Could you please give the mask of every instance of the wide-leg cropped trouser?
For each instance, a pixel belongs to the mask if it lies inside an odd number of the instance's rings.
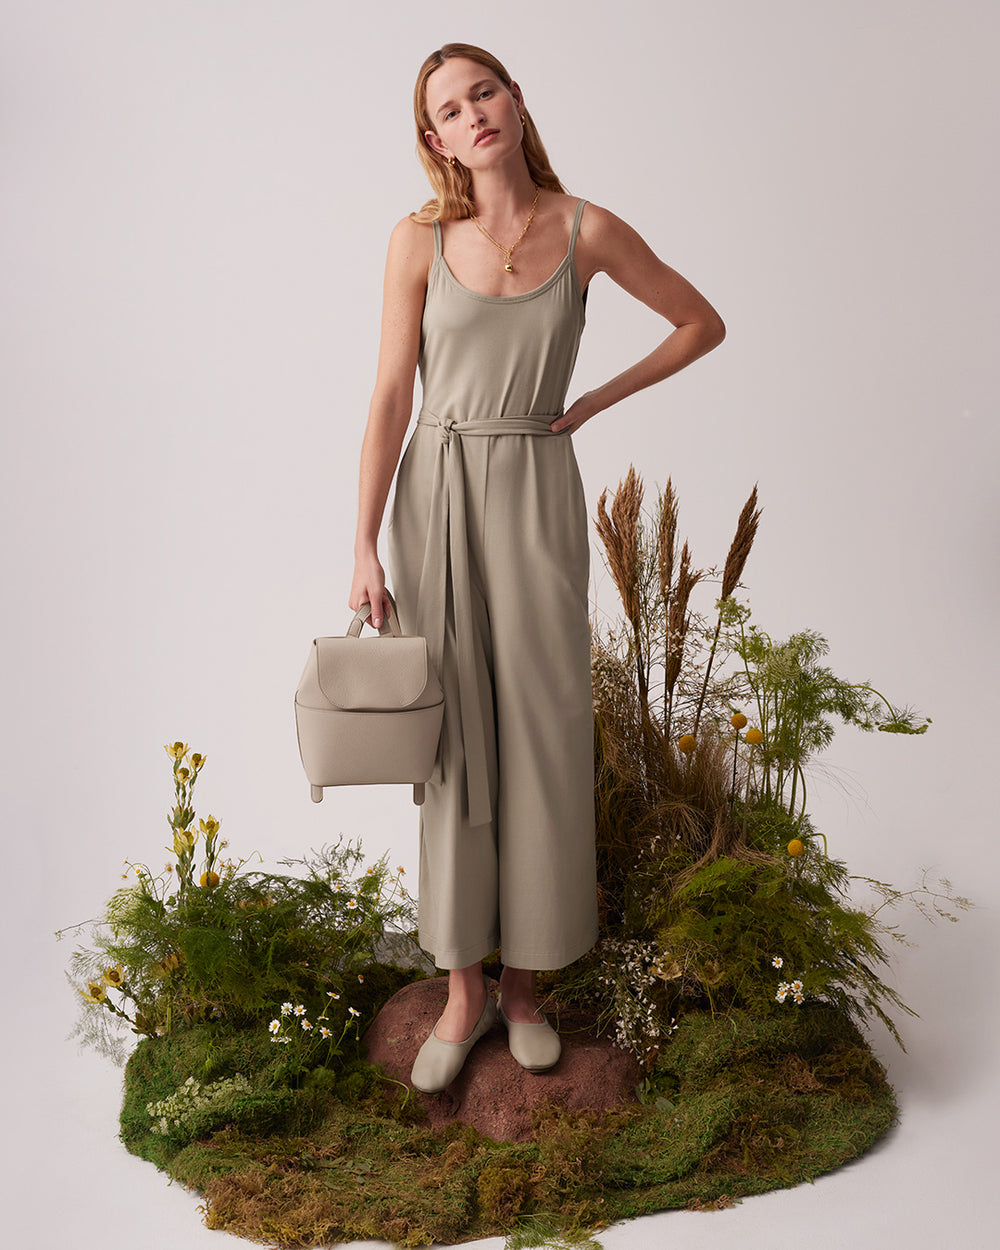
[[[427,784],[419,819],[419,942],[441,968],[468,967],[500,946],[505,965],[534,969],[560,969],[586,953],[597,940],[593,722],[590,653],[588,520],[584,490],[570,435],[548,429],[557,414],[470,421],[442,420],[423,409],[399,465],[388,525],[389,570],[403,633],[425,635],[445,692],[445,719],[435,773]]]

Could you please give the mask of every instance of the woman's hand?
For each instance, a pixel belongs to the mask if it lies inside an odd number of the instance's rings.
[[[588,392],[579,398],[555,421],[550,424],[550,429],[557,433],[563,432],[574,433],[588,420],[602,410],[596,403],[594,399],[594,392]]]
[[[367,555],[356,557],[355,568],[348,604],[351,610],[356,613],[364,602],[371,602],[372,612],[366,623],[371,625],[375,630],[379,629],[390,606],[385,593],[385,576],[383,568],[376,554],[373,552]]]

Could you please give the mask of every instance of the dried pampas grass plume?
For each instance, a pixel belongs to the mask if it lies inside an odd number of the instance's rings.
[[[605,548],[610,569],[622,600],[626,615],[633,623],[638,615],[639,545],[638,524],[643,494],[643,484],[631,464],[624,480],[620,481],[613,500],[610,518],[605,507],[607,488],[603,490],[598,502],[598,512],[595,523]]]
[[[603,490],[598,502],[598,512],[595,523],[607,554],[607,559],[633,633],[639,689],[643,704],[648,714],[648,693],[641,635],[640,555],[639,522],[643,492],[643,483],[631,463],[628,472],[616,491],[609,518],[605,505],[607,490]]]
[[[740,515],[735,536],[726,559],[723,577],[721,598],[725,600],[732,594],[738,584],[754,541],[761,512],[757,507],[757,486],[756,483]]]
[[[761,510],[757,508],[757,483],[754,487],[740,514],[735,535],[725,562],[720,600],[720,610],[709,655],[695,718],[694,732],[697,733],[722,622],[722,612],[721,603],[729,598],[738,585],[755,538]]]
[[[657,540],[658,562],[658,570],[661,594],[665,605],[669,603],[673,578],[673,570],[676,554],[676,537],[678,506],[678,501],[672,485],[672,481],[669,477],[660,501],[660,513]]]
[[[672,696],[673,690],[680,672],[683,655],[684,643],[689,620],[688,603],[692,589],[704,576],[703,571],[691,569],[689,546],[685,540],[681,554],[676,589],[670,602],[667,617],[667,633],[665,683],[668,696]]]

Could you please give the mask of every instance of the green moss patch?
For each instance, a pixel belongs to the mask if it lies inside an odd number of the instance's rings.
[[[850,1017],[829,1004],[813,1002],[776,1017],[757,1018],[741,1010],[713,1017],[705,1011],[685,1014],[640,1090],[641,1103],[604,1115],[544,1103],[533,1115],[533,1139],[524,1143],[499,1143],[460,1123],[432,1133],[418,1097],[358,1057],[335,1072],[315,1069],[295,1089],[279,1082],[280,1055],[256,1033],[209,1025],[172,1037],[142,1039],[128,1064],[120,1134],[127,1147],[205,1197],[207,1227],[281,1246],[312,1246],[363,1239],[383,1239],[400,1246],[450,1244],[505,1234],[511,1247],[543,1244],[556,1229],[566,1238],[583,1238],[615,1221],[670,1208],[718,1209],[749,1195],[808,1181],[860,1155],[890,1128],[897,1114],[896,1100],[882,1068]],[[170,1095],[192,1075],[205,1087],[239,1072],[251,1083],[167,1133],[157,1132],[145,1107]]]

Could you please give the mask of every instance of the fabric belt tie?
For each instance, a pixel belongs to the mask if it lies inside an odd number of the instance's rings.
[[[549,424],[564,413],[534,414],[463,421],[443,418],[421,408],[417,424],[439,428],[442,451],[436,462],[426,545],[418,592],[416,633],[427,638],[429,652],[439,674],[443,673],[447,577],[450,570],[454,605],[461,730],[463,741],[470,826],[486,824],[491,818],[483,710],[479,697],[472,633],[472,598],[470,586],[464,463],[461,440],[467,436],[494,436],[503,434],[564,435],[565,431],[551,431]],[[430,781],[440,783],[443,779],[444,729]]]

